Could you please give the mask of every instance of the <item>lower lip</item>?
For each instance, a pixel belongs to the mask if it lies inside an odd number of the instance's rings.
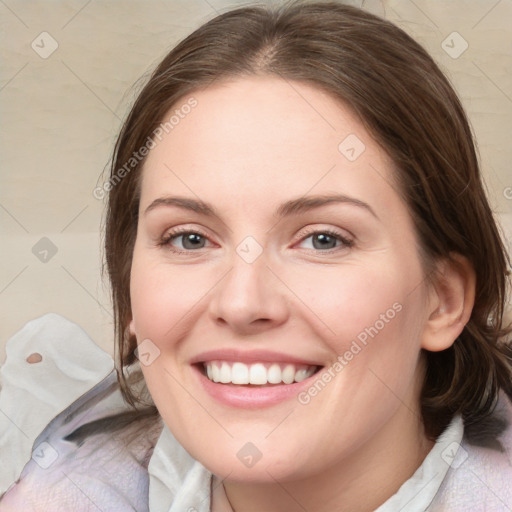
[[[201,384],[209,395],[223,404],[232,407],[246,409],[250,409],[267,407],[281,403],[292,398],[296,398],[303,388],[307,388],[317,376],[319,372],[304,380],[297,383],[266,386],[255,386],[253,387],[238,385],[216,383],[207,378],[197,367],[194,367]]]

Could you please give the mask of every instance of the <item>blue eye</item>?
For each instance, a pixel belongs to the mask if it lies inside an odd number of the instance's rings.
[[[338,247],[349,247],[353,245],[353,241],[349,240],[338,232],[327,230],[321,230],[312,232],[302,239],[301,242],[303,243],[307,240],[311,239],[311,243],[309,249],[318,250],[322,251],[335,249]]]
[[[179,253],[190,252],[205,248],[211,245],[206,236],[199,232],[183,229],[177,229],[166,234],[159,243],[160,246],[166,247],[173,251]],[[330,230],[319,230],[312,231],[302,238],[299,244],[304,244],[309,240],[309,244],[305,248],[309,250],[324,252],[351,247],[355,243],[348,239],[340,233]]]
[[[174,241],[181,239],[181,247],[177,247],[178,250],[183,250],[187,251],[192,250],[201,249],[205,247],[206,237],[200,233],[192,231],[178,230],[169,233],[161,240],[160,245],[165,246],[171,246],[175,247]]]

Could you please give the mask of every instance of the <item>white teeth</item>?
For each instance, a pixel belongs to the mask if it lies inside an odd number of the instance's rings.
[[[223,362],[221,367],[220,370],[220,382],[223,383],[230,383],[231,381],[231,369],[229,364],[225,362]]]
[[[247,364],[240,362],[212,361],[204,364],[207,378],[214,382],[226,384],[246,385],[248,384],[255,385],[278,384],[291,384],[295,382],[300,382],[314,374],[317,368],[316,366],[296,365],[292,364],[264,363]]]
[[[281,383],[281,369],[279,365],[277,364],[272,364],[268,370],[267,375],[267,379],[268,383],[273,384],[277,384]]]
[[[231,382],[234,384],[244,385],[245,384],[249,384],[250,381],[249,376],[249,370],[246,364],[236,362],[238,363],[234,363],[231,369]]]
[[[300,382],[308,377],[307,370],[305,369],[299,369],[295,374],[295,382]]]
[[[211,371],[212,377],[208,376],[209,379],[214,381],[215,382],[219,382],[220,380],[220,369],[218,365],[208,365],[207,366],[208,369],[208,366],[211,366]]]
[[[294,382],[295,376],[295,367],[292,365],[287,365],[284,369],[282,373],[282,379],[285,384],[290,384]]]
[[[255,385],[263,385],[267,383],[267,372],[263,364],[254,364],[250,366],[249,376],[250,375],[249,379],[249,383]]]

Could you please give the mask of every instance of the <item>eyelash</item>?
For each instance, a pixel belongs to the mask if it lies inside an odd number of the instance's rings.
[[[199,230],[193,230],[185,228],[176,228],[162,237],[158,244],[161,247],[165,247],[170,248],[171,251],[180,254],[186,254],[194,252],[198,252],[201,248],[197,250],[190,249],[186,250],[178,249],[171,245],[171,241],[184,235],[189,234],[198,235],[208,240],[208,236]],[[316,249],[307,249],[317,252],[329,254],[344,248],[349,248],[354,245],[354,241],[347,238],[337,231],[330,229],[317,230],[313,229],[303,234],[299,242],[302,242],[313,235],[324,234],[334,238],[342,244],[338,247],[324,250]]]
[[[329,254],[329,253],[334,252],[340,250],[344,248],[349,248],[354,245],[354,241],[344,236],[339,232],[331,229],[311,229],[302,234],[299,242],[302,242],[313,235],[324,234],[329,236],[335,239],[340,242],[340,246],[331,249],[323,250],[315,249],[311,249],[311,250]]]
[[[162,238],[158,244],[159,246],[163,247],[167,246],[171,251],[182,254],[196,252],[192,250],[183,250],[172,247],[170,243],[173,239],[177,238],[186,234],[194,234],[199,235],[206,239],[208,238],[206,234],[203,233],[199,230],[193,230],[185,228],[177,228],[172,230],[162,237]]]

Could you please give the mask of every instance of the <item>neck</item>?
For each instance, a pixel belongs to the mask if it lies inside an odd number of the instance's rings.
[[[235,512],[303,512],[309,510],[316,512],[348,511],[353,512],[370,512],[377,508],[398,491],[401,485],[413,475],[431,449],[434,443],[426,438],[419,412],[414,412],[403,403],[389,421],[366,443],[359,449],[333,466],[326,468],[323,472],[298,480],[264,483],[224,482],[227,496]],[[271,466],[267,473],[272,474]]]

